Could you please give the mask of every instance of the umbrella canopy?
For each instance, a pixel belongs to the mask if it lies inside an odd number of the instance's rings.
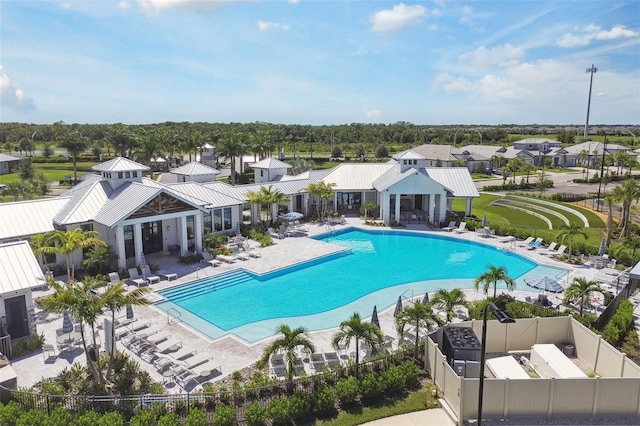
[[[398,298],[394,312],[394,316],[397,316],[402,310],[403,309],[401,296],[398,297]]]
[[[488,223],[486,213],[483,215],[482,222],[482,227],[487,227]]]
[[[134,317],[133,309],[131,305],[127,305],[126,310],[126,318],[129,319],[133,319]]]
[[[529,277],[524,279],[525,283],[529,286],[543,291],[547,291],[555,293],[559,293],[564,290],[562,286],[555,280],[546,276],[542,277]]]
[[[376,325],[379,329],[380,328],[380,324],[379,322],[377,310],[377,306],[374,306],[372,315],[371,319],[371,323]]]
[[[287,221],[294,221],[303,218],[303,214],[302,214],[298,212],[292,212],[294,211],[290,212],[289,212],[283,215],[283,219]]]
[[[429,295],[427,291],[424,296],[422,300],[422,304],[427,304],[429,301]]]
[[[64,333],[70,333],[74,331],[74,327],[73,322],[69,313],[65,312],[63,315],[63,323],[61,331]]]
[[[599,250],[598,249],[598,254],[599,256],[603,256],[605,254],[606,246],[605,239],[603,238],[600,243]]]

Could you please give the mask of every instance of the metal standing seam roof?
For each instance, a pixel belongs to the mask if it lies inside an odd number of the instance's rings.
[[[17,157],[1,153],[0,154],[0,162],[5,162],[22,160],[24,158],[18,157]]]
[[[412,159],[420,159],[420,160],[424,159],[424,157],[410,149],[409,149],[393,155],[392,158],[396,160]]]
[[[203,200],[205,208],[218,208],[235,205],[240,205],[244,204],[246,200],[243,198],[238,198],[218,191],[214,188],[210,188],[194,182],[181,183],[171,184],[169,187],[172,193],[179,193],[194,199]]]
[[[53,218],[55,224],[62,225],[87,222],[93,219],[107,201],[112,190],[110,186],[106,181],[91,179],[89,185],[84,185],[80,190],[69,193],[72,198]]]
[[[460,154],[460,149],[449,145],[424,144],[417,147],[412,148],[413,152],[414,152],[421,156],[425,159],[431,160],[452,161],[456,161],[457,159],[454,154]]]
[[[266,158],[255,163],[248,163],[247,165],[252,168],[256,169],[272,169],[291,168],[291,165],[280,160],[273,158]]]
[[[311,180],[303,179],[298,180],[290,180],[273,182],[269,182],[258,184],[253,184],[237,186],[232,186],[221,182],[205,183],[201,185],[235,198],[241,199],[248,201],[249,195],[247,194],[258,191],[262,187],[267,187],[272,186],[287,196],[297,194],[301,192],[305,192]]]
[[[105,162],[92,167],[92,170],[103,172],[113,172],[136,171],[149,171],[150,169],[148,166],[141,164],[129,159],[122,157],[116,157],[112,159]]]
[[[14,238],[38,234],[54,230],[53,221],[54,215],[66,205],[71,199],[67,197],[61,196],[60,197],[16,202],[0,203],[0,240],[4,240]]]
[[[8,293],[41,286],[46,282],[43,273],[31,248],[27,241],[16,242],[0,244],[0,295],[4,295]]]
[[[191,176],[195,176],[210,175],[214,176],[221,173],[219,170],[198,162],[193,162],[169,171],[170,173],[180,175]]]
[[[429,167],[424,169],[427,175],[447,188],[450,189],[455,197],[479,197],[480,195],[475,185],[467,168],[463,167]]]
[[[390,169],[396,167],[398,164],[386,163],[379,163],[357,164],[343,163],[336,167],[321,180],[327,183],[334,183],[333,191],[360,190],[364,190],[373,189],[373,182]]]

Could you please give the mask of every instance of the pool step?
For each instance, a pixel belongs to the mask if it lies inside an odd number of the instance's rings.
[[[233,271],[217,276],[208,278],[201,281],[181,286],[161,292],[164,297],[174,302],[184,301],[184,300],[214,291],[218,291],[233,286],[251,281],[252,277],[245,271]]]

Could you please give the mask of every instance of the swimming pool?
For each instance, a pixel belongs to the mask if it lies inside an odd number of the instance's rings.
[[[535,270],[537,274],[556,276],[563,270],[539,265],[519,255],[479,243],[442,236],[408,231],[349,229],[316,237],[320,241],[341,246],[347,249],[343,252],[266,274],[257,275],[244,270],[236,270],[159,292],[166,300],[155,304],[162,309],[176,308],[181,312],[183,321],[205,335],[215,338],[231,333],[251,342],[270,336],[278,324],[287,323],[292,326],[302,325],[311,330],[335,327],[354,311],[359,311],[363,317],[368,316],[375,304],[380,310],[393,305],[400,294],[416,295],[441,288],[472,288],[474,279],[486,270],[488,264],[507,267],[508,273],[525,287],[519,279]]]

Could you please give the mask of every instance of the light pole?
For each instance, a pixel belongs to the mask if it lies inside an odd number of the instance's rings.
[[[588,98],[587,113],[586,121],[584,131],[584,137],[583,141],[586,142],[588,138],[589,117],[590,109],[591,95],[592,89],[593,75],[597,72],[597,68],[592,64],[591,68],[587,69],[586,68],[586,72],[591,74],[590,77],[589,94]]]
[[[488,302],[483,311],[483,322],[482,333],[481,352],[479,385],[477,425],[481,426],[482,418],[483,393],[484,383],[484,376],[486,352],[486,334],[488,310],[491,309],[493,315],[497,318],[500,323],[513,323],[516,321],[505,312],[496,306],[493,302]]]
[[[607,144],[608,143],[606,135],[605,134],[604,140],[603,151],[601,163],[600,180],[598,189],[597,204],[596,210],[599,212],[600,210],[600,201],[601,189],[603,181],[604,169]],[[605,188],[606,190],[606,185]]]

